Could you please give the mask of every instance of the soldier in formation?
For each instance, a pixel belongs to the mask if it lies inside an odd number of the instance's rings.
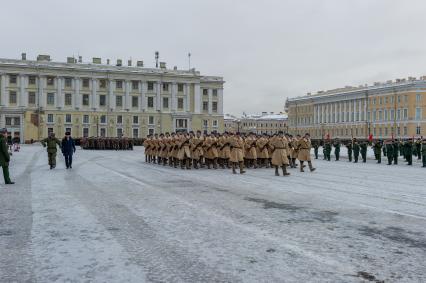
[[[197,169],[206,167],[209,169],[227,168],[232,169],[232,173],[236,174],[238,168],[240,174],[244,174],[247,167],[253,169],[274,167],[276,175],[279,175],[279,170],[281,167],[284,177],[289,175],[287,168],[296,168],[298,159],[300,162],[300,171],[304,173],[304,162],[307,162],[311,171],[315,170],[312,165],[310,155],[310,151],[312,146],[309,134],[307,134],[303,137],[297,136],[294,138],[281,132],[272,136],[266,134],[258,135],[251,133],[247,135],[242,135],[239,133],[212,133],[202,135],[200,131],[195,132],[149,135],[143,143],[145,150],[145,160],[147,163],[160,164],[164,166],[168,165],[172,167],[189,170],[192,168]]]
[[[3,176],[4,178],[5,184],[13,184],[15,183],[11,181],[9,174],[9,167],[10,157],[7,142],[6,140],[7,130],[8,129],[4,128],[0,130],[0,167],[2,167]]]
[[[104,137],[90,137],[88,138],[82,138],[80,141],[80,145],[82,149],[99,150],[133,150],[133,145],[142,145],[142,139],[132,139],[125,137],[117,138],[119,137],[112,137],[108,138]]]

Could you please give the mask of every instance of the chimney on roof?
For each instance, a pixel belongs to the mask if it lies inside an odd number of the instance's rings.
[[[24,61],[27,60],[26,57],[26,53],[22,53],[21,55],[21,59]]]
[[[128,66],[132,66],[132,60],[130,58],[128,61]]]
[[[143,67],[143,61],[137,61],[137,67]]]
[[[122,60],[121,59],[117,59],[116,66],[122,66]]]
[[[177,66],[174,66],[173,70],[177,71]]]
[[[107,65],[110,65],[110,59],[107,59]]]
[[[102,62],[101,63],[101,58],[97,57],[93,57],[92,59],[92,63],[95,64],[101,64]]]
[[[82,56],[79,56],[78,59],[78,63],[82,63]]]
[[[160,62],[160,68],[162,69],[166,69],[166,62]]]

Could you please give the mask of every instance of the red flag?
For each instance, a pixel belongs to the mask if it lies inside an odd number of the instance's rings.
[[[373,139],[373,136],[374,135],[370,134],[368,140],[369,138],[370,143]]]

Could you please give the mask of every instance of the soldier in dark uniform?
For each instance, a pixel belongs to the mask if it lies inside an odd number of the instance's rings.
[[[346,143],[347,150],[349,162],[352,162],[352,142],[347,142],[349,143]]]
[[[367,150],[368,146],[367,142],[362,142],[360,145],[360,150],[361,156],[363,160],[363,163],[366,163]]]
[[[332,148],[331,143],[328,139],[325,143],[324,148],[325,146],[325,154],[326,158],[324,158],[328,161],[330,161],[331,157],[331,152]]]
[[[422,161],[423,166],[421,167],[425,168],[426,166],[426,138],[424,138],[421,145],[422,145],[421,149]]]
[[[393,142],[390,140],[386,140],[388,141],[385,141],[384,149],[385,147],[386,149],[387,154],[386,154],[388,161],[388,165],[392,165],[393,157]]]
[[[7,129],[4,128],[0,130],[0,167],[2,167],[3,175],[5,183],[6,184],[13,184],[15,183],[10,180],[9,171],[9,167],[10,157],[7,143],[6,141]]]
[[[66,168],[67,169],[72,168],[72,157],[76,150],[75,146],[75,142],[73,138],[71,137],[70,132],[66,132],[65,135],[66,136],[62,139],[61,148],[62,152],[65,158]]]
[[[318,159],[318,153],[319,145],[317,141],[313,143],[313,144],[315,159]]]
[[[395,140],[393,140],[392,145],[393,143],[393,147],[392,156],[394,161],[394,165],[397,165],[398,163],[398,156],[399,146],[399,142]]]
[[[420,160],[422,157],[422,151],[421,153],[422,147],[422,142],[421,138],[418,138],[418,139],[415,144],[415,150],[417,153],[418,160]]]
[[[358,160],[360,151],[360,147],[355,137],[353,140],[353,147],[354,159],[354,163],[358,163]]]
[[[382,148],[382,144],[380,140],[376,140],[373,146],[375,157],[375,158],[377,161],[377,163],[381,163],[381,156]]]
[[[339,140],[336,138],[333,144],[333,145],[335,149],[335,155],[336,161],[339,161],[340,155],[340,149],[341,145]]]
[[[406,161],[406,162],[408,162],[407,166],[408,165],[412,165],[412,161],[413,151],[412,153],[413,148],[413,144],[412,139],[407,140],[404,145],[404,150]]]

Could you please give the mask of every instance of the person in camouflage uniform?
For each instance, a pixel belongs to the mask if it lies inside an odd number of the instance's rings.
[[[4,178],[5,184],[13,184],[15,183],[10,180],[9,172],[9,168],[10,156],[6,139],[7,131],[6,127],[0,130],[0,167],[2,167],[3,176]]]
[[[388,160],[388,165],[392,165],[393,157],[393,144],[392,140],[386,140],[384,146],[384,148],[386,148],[387,155],[386,156]]]
[[[415,151],[417,152],[416,156],[417,154],[417,158],[419,161],[422,157],[422,142],[421,138],[418,138],[415,144]]]
[[[54,169],[56,166],[56,160],[57,150],[57,146],[61,147],[61,142],[56,138],[54,133],[51,133],[48,138],[43,139],[41,142],[44,148],[45,147],[47,146],[48,159],[48,163],[50,167],[50,169]]]
[[[318,142],[314,142],[312,146],[313,146],[314,150],[315,159],[318,159],[318,152],[319,146]]]
[[[336,138],[333,144],[333,145],[335,149],[334,153],[335,153],[336,162],[337,161],[339,161],[340,155],[340,149],[341,145],[339,140]]]

